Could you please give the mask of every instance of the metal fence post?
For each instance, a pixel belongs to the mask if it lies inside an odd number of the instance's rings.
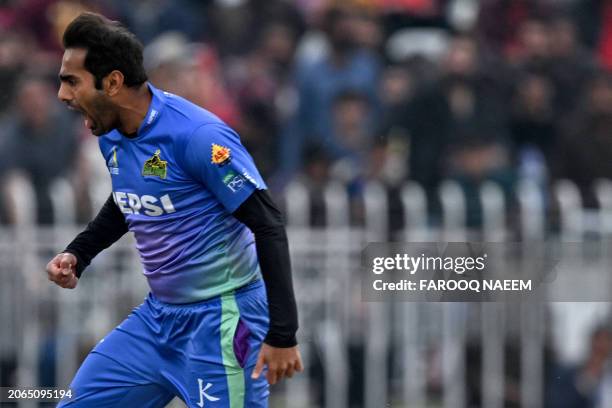
[[[520,324],[521,378],[520,386],[521,390],[521,406],[525,408],[538,408],[543,406],[543,362],[544,332],[542,323],[544,315],[544,305],[539,302],[522,302],[520,306],[521,314]],[[522,240],[524,247],[523,251],[529,251],[530,246],[534,244],[543,243],[545,236],[545,210],[543,193],[537,183],[525,179],[518,182],[517,193],[520,209]]]
[[[350,221],[349,216],[349,201],[345,186],[336,182],[332,182],[325,188],[324,196],[327,218],[325,233],[326,237],[326,264],[324,278],[325,304],[325,320],[323,324],[323,353],[326,364],[325,389],[325,406],[329,408],[343,408],[348,407],[348,345],[347,338],[349,331],[349,313],[353,280],[351,274],[348,260],[350,235],[349,230]]]
[[[365,339],[365,380],[364,389],[366,407],[385,407],[389,401],[388,396],[388,370],[387,357],[390,330],[389,317],[390,309],[388,304],[384,302],[371,302],[366,305],[367,311],[367,321]],[[387,193],[383,186],[376,182],[369,182],[364,190],[366,238],[367,242],[386,242],[388,231],[388,212]]]
[[[310,227],[310,210],[309,206],[310,202],[307,189],[302,183],[295,181],[289,184],[286,189],[285,196],[287,219],[288,225],[295,227]]]
[[[482,368],[481,372],[482,392],[482,405],[488,408],[502,408],[504,404],[504,390],[505,384],[504,367],[505,303],[483,302],[481,306],[482,332]],[[505,219],[506,211],[504,194],[500,186],[492,182],[485,182],[480,189],[480,199],[482,204],[483,218],[483,241],[487,243],[504,241],[506,236]]]
[[[10,193],[15,199],[16,207],[16,224],[13,230],[15,234],[15,247],[14,254],[19,254],[20,260],[17,264],[16,276],[14,289],[17,296],[14,305],[14,309],[17,314],[17,338],[21,337],[21,341],[17,345],[17,387],[30,387],[38,382],[38,366],[40,346],[40,323],[39,304],[31,299],[37,299],[40,283],[37,279],[40,275],[35,273],[39,265],[36,258],[36,198],[34,190],[29,180],[18,175],[11,180]],[[25,408],[35,407],[36,403],[30,400],[22,402],[21,406]]]
[[[426,363],[425,358],[426,352],[426,345],[422,344],[419,328],[419,318],[421,309],[428,306],[420,303],[404,302],[400,306],[402,317],[402,325],[400,331],[400,347],[402,347],[401,369],[402,373],[402,396],[404,404],[410,403],[410,407],[424,407],[427,401],[426,394]],[[424,189],[418,184],[414,182],[407,182],[401,190],[401,198],[404,211],[405,226],[404,231],[404,241],[409,242],[426,242],[430,239],[427,228],[427,199]]]
[[[467,307],[464,303],[443,303],[442,342],[443,386],[443,402],[444,408],[464,408],[466,403],[466,383],[465,379],[466,365],[465,358]],[[466,206],[464,193],[459,185],[452,181],[444,181],[439,190],[443,214],[443,228],[442,235],[444,241],[466,241],[467,237],[466,224]]]
[[[288,233],[291,237],[293,230],[299,229],[302,234],[300,236],[307,244],[310,243],[310,200],[307,188],[300,182],[294,181],[289,184],[285,190],[284,198],[288,230]],[[312,406],[310,395],[311,386],[309,378],[309,365],[312,341],[302,341],[300,344],[300,350],[305,368],[304,373],[293,378],[287,385],[284,397],[284,402],[286,406],[294,406],[302,408],[306,408]],[[290,248],[296,245],[293,239],[289,239]],[[294,281],[298,281],[298,277],[294,274]],[[305,331],[304,327],[300,332],[303,336]],[[312,335],[312,333],[307,333],[307,335]],[[303,317],[303,313],[299,315]]]

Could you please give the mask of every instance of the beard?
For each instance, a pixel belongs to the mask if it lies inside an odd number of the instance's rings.
[[[113,103],[107,100],[106,96],[100,95],[92,101],[90,110],[91,114],[86,114],[85,124],[95,136],[101,136],[119,127],[118,115],[115,113],[116,109]]]

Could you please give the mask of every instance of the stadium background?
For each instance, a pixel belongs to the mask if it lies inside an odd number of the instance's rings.
[[[1,0],[0,13],[0,386],[65,386],[89,349],[142,299],[147,289],[128,236],[97,259],[73,293],[50,286],[43,265],[93,216],[109,193],[109,178],[94,137],[55,98],[61,51],[59,38],[66,24],[82,10],[94,10],[125,22],[145,44],[145,60],[151,82],[208,108],[236,128],[287,215],[297,293],[301,308],[301,344],[308,372],[286,384],[274,387],[273,404],[279,407],[611,407],[612,374],[608,367],[612,341],[608,303],[520,304],[363,304],[359,298],[360,252],[366,242],[391,240],[448,241],[468,239],[502,241],[556,240],[582,242],[587,250],[602,244],[612,234],[610,178],[612,167],[612,2],[601,0],[175,0],[99,1]]]

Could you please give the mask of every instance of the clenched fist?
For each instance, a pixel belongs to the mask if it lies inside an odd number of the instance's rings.
[[[76,276],[76,269],[77,259],[73,254],[67,253],[60,253],[53,258],[47,265],[46,269],[49,280],[55,283],[59,286],[63,288],[73,289],[77,286],[78,280]]]

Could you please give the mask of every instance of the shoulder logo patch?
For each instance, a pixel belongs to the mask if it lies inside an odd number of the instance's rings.
[[[222,181],[234,194],[243,187],[245,183],[245,179],[241,175],[234,172],[234,171],[230,170],[224,177]]]
[[[158,149],[151,158],[145,161],[142,172],[142,176],[155,176],[160,178],[165,179],[167,174],[167,161],[161,160],[160,155],[161,153],[159,149]]]
[[[224,146],[218,145],[213,143],[212,146],[211,160],[212,164],[215,164],[219,166],[223,166],[231,161],[231,153],[230,149]]]

